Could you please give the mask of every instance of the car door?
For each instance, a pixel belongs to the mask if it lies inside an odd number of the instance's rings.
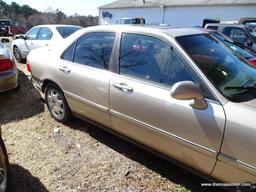
[[[104,125],[109,126],[110,117],[109,112],[109,85],[111,77],[111,73],[109,70],[109,64],[111,59],[112,49],[114,44],[115,36],[115,32],[93,32],[84,35],[71,45],[63,54],[57,70],[57,76],[61,80],[64,92],[68,103],[73,113],[88,118]]]
[[[34,27],[36,28],[32,28],[25,36],[24,44],[25,46],[24,45],[24,50],[22,50],[25,54],[26,52],[25,56],[26,55],[28,54],[30,50],[34,49],[36,45],[37,39],[40,29],[40,27]]]
[[[51,29],[47,27],[41,27],[37,37],[37,40],[38,41],[34,42],[33,48],[38,48],[42,47],[50,45],[49,44],[49,43],[53,37],[53,33]]]
[[[170,91],[171,87],[174,83],[187,80],[191,80],[198,84],[203,84],[177,49],[169,41],[168,43],[158,38],[141,34],[123,33],[121,39],[119,61],[119,74],[115,74],[111,80],[110,93],[110,101],[111,123],[112,128],[121,133],[152,148],[157,151],[174,158],[182,162],[207,174],[210,174],[215,164],[218,151],[219,151],[223,134],[225,118],[224,112],[220,103],[211,98],[206,90],[204,90],[206,96],[210,98],[207,101],[208,107],[204,110],[199,110],[195,109],[190,106],[190,101],[180,101],[175,99],[170,96]]]

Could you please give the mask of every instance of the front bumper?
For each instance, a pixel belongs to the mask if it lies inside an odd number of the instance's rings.
[[[18,86],[18,72],[16,68],[15,69],[5,72],[1,72],[0,75],[0,93],[3,92],[14,89]]]

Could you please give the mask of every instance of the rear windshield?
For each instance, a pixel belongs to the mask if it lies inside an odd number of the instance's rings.
[[[75,32],[80,29],[82,29],[82,27],[78,26],[62,26],[60,27],[56,27],[56,28],[60,35],[64,38],[66,38]]]
[[[11,24],[11,22],[7,20],[0,20],[0,25],[3,26],[10,26]]]
[[[207,29],[218,30],[218,26],[207,26]]]

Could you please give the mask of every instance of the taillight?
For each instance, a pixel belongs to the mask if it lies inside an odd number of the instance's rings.
[[[9,59],[2,59],[4,60],[0,60],[0,72],[5,71],[6,71],[10,70],[14,68],[14,66],[13,62]]]
[[[249,64],[250,64],[255,67],[256,67],[256,59],[254,58],[252,59],[250,59],[248,60]]]
[[[31,73],[31,68],[29,63],[27,61],[26,67],[27,65],[27,71]]]

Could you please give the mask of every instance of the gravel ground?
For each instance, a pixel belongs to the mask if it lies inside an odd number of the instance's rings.
[[[150,191],[174,191],[181,192],[192,191],[196,192],[205,191],[222,191],[217,188],[202,188],[200,183],[207,182],[202,179],[184,170],[109,133],[84,121],[74,118],[66,125],[58,123],[51,118],[45,106],[40,100],[39,93],[35,90],[25,74],[25,65],[19,64],[19,74],[20,88],[16,90],[0,94],[0,123],[2,127],[3,138],[6,144],[10,162],[11,182],[11,191],[37,192],[52,191],[70,192],[81,191],[87,192],[94,191],[121,191],[125,192]]]

